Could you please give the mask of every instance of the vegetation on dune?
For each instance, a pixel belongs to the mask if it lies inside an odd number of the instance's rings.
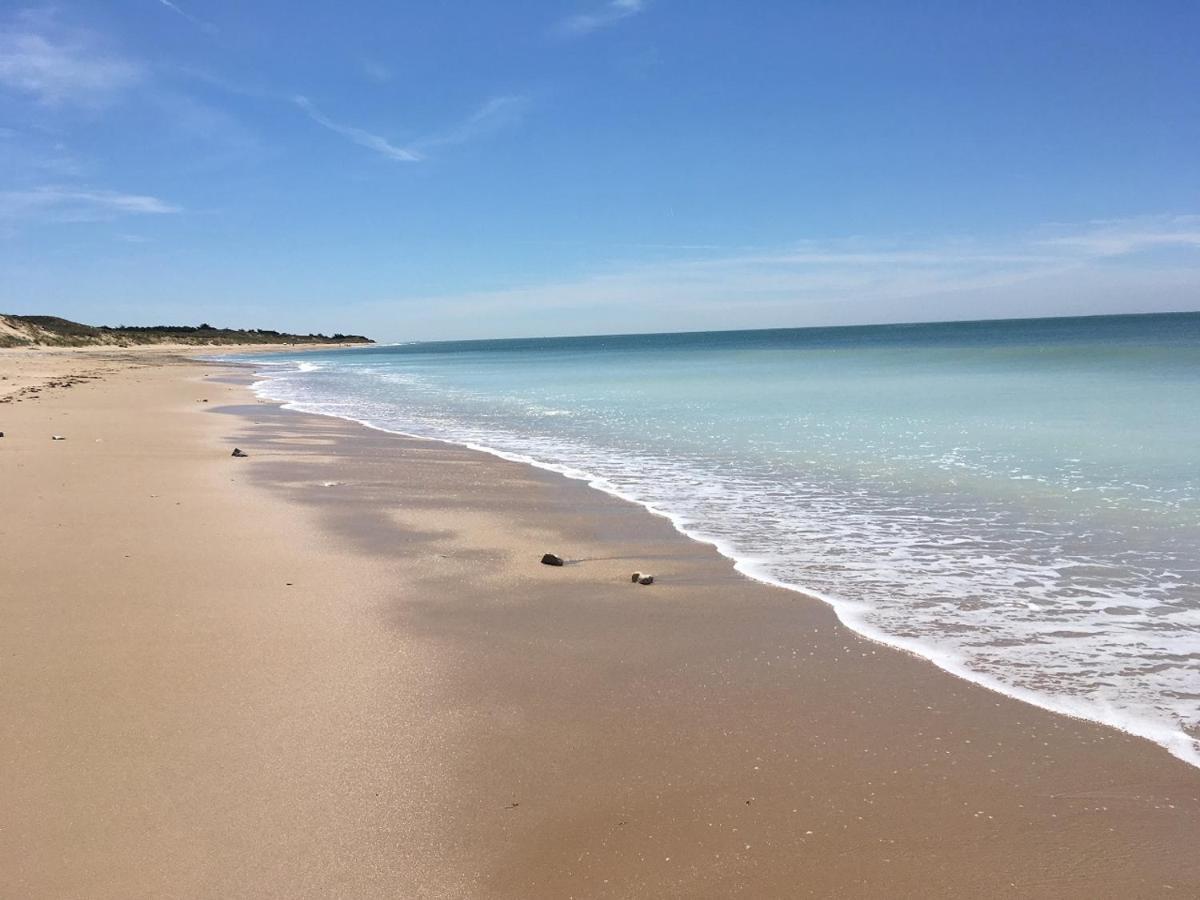
[[[0,318],[0,347],[43,346],[76,346],[99,345],[124,346],[155,344],[222,345],[371,343],[370,339],[360,335],[291,334],[271,329],[239,329],[217,328],[205,323],[198,326],[181,325],[127,326],[91,326],[52,316],[2,314]]]

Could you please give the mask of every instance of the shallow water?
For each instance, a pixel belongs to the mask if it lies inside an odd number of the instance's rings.
[[[1113,724],[1157,741],[1180,757],[1200,766],[1200,425],[1200,313],[920,325],[423,344],[264,356],[260,393],[300,409],[343,416],[386,429],[473,445],[563,471],[671,516],[684,532],[715,543],[751,575],[820,595],[856,630],[925,655],[951,671],[1053,709]]]

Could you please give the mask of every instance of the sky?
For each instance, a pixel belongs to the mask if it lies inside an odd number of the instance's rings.
[[[24,6],[0,3],[0,312],[59,315],[94,324],[199,324],[367,334],[383,341],[771,327],[1200,309],[1200,5],[1191,0],[944,2],[757,0],[558,0],[314,3],[297,0],[76,0]]]

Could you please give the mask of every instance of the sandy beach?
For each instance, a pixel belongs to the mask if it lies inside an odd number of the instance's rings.
[[[0,897],[1147,897],[1200,895],[1200,772],[1143,739],[1036,709],[949,676],[925,661],[857,638],[821,602],[745,579],[710,547],[685,539],[663,518],[559,476],[450,445],[383,434],[345,421],[290,412],[254,399],[246,370],[189,361],[169,351],[18,351],[0,352],[0,830]],[[561,569],[538,564],[546,550],[568,559]],[[631,585],[633,570],[654,572],[655,585]]]

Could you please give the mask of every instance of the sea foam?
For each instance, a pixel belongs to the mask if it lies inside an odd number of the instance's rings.
[[[333,352],[265,370],[259,393],[298,409],[348,418],[387,431],[453,442],[573,477],[669,518],[682,533],[713,545],[749,577],[818,597],[832,605],[846,625],[866,637],[921,655],[956,675],[1059,713],[1099,721],[1155,741],[1192,764],[1200,765],[1200,549],[1200,470],[1188,448],[1200,440],[1200,369],[1181,365],[1180,356],[1197,361],[1197,344],[1143,325],[1119,322],[1097,335],[1095,323],[1017,340],[1001,326],[959,340],[909,333],[906,342],[780,340],[752,346],[723,336],[672,346],[554,345],[414,345],[383,351]]]

